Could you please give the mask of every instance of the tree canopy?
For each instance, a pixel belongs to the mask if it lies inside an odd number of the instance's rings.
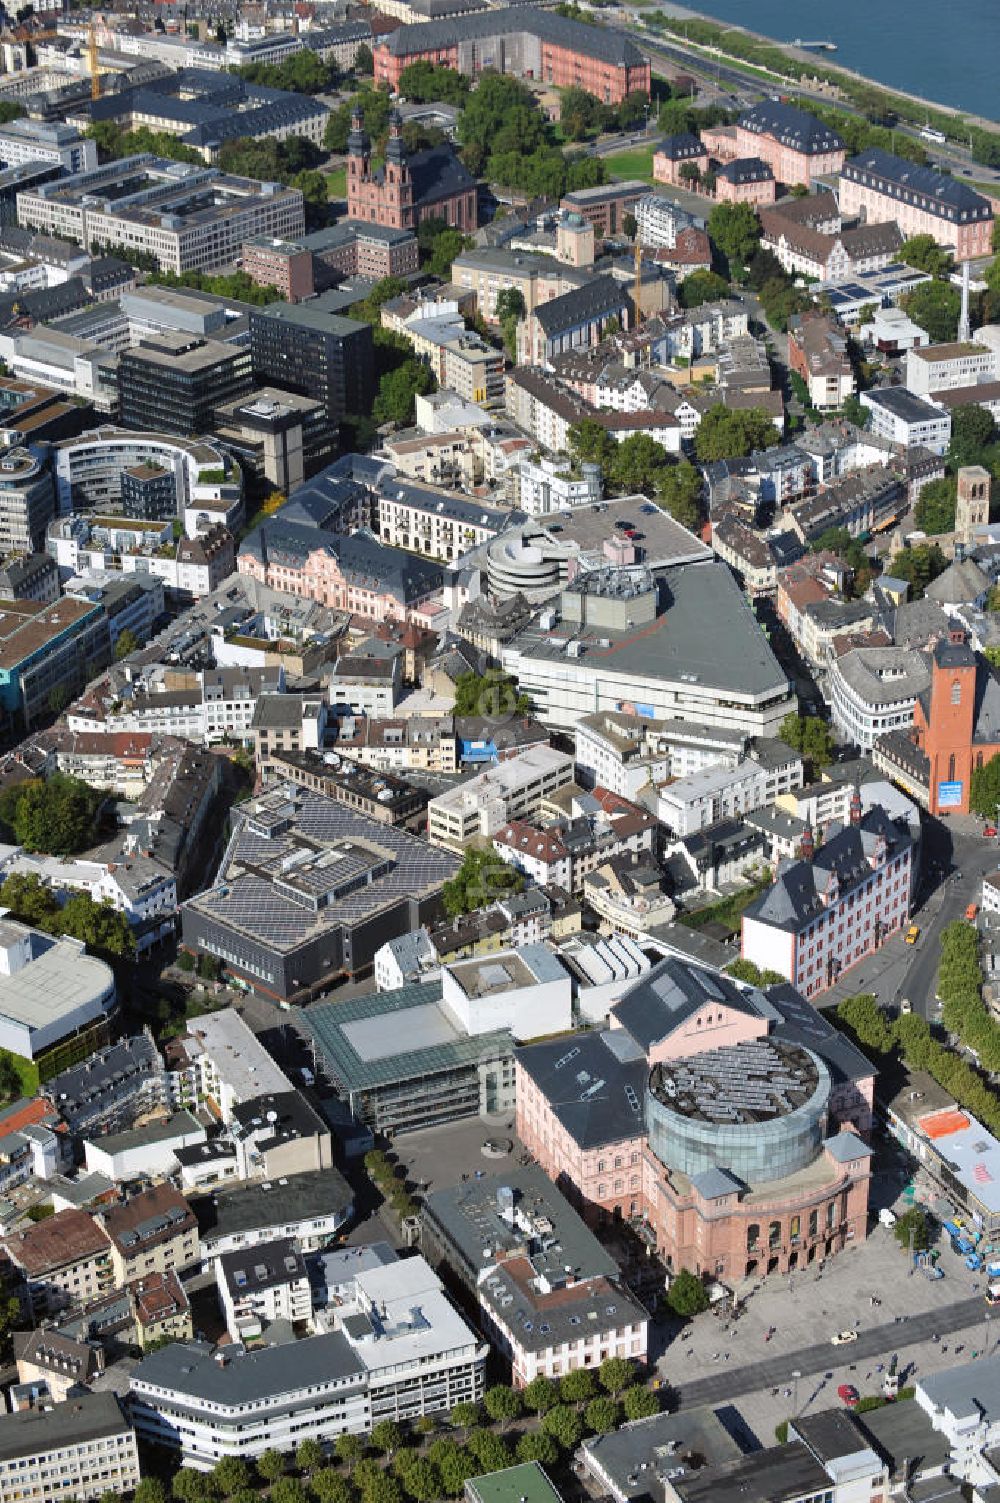
[[[931,535],[949,533],[954,530],[956,509],[957,486],[954,478],[947,476],[941,479],[930,481],[922,487],[914,511],[914,517],[917,527]]]
[[[775,429],[769,416],[763,409],[755,408],[730,410],[720,403],[705,413],[695,434],[694,444],[697,457],[702,463],[744,457],[766,448],[775,442]]]
[[[442,887],[442,901],[447,917],[454,918],[485,908],[502,899],[523,891],[525,884],[525,878],[515,867],[505,862],[491,849],[470,849],[466,851],[459,869]]]
[[[958,289],[948,282],[936,280],[919,285],[903,297],[902,302],[905,310],[913,320],[923,328],[933,344],[950,342],[956,340],[960,310],[960,294]]]
[[[685,1319],[700,1313],[708,1307],[708,1295],[701,1280],[687,1269],[681,1268],[671,1281],[666,1296],[666,1303],[675,1314]]]
[[[696,531],[702,519],[702,496],[703,484],[700,472],[687,459],[669,466],[658,478],[656,497],[660,504],[679,524]]]
[[[935,277],[943,275],[950,269],[952,262],[951,254],[939,245],[931,234],[919,234],[905,241],[899,253],[899,259],[906,265]]]
[[[400,74],[397,92],[407,100],[418,103],[441,102],[455,106],[463,106],[469,93],[469,80],[466,75],[446,66],[438,66],[422,58],[404,67]]]
[[[516,681],[501,669],[487,669],[482,675],[471,672],[460,674],[455,683],[456,695],[454,709],[456,715],[495,718],[507,716],[523,716],[530,713],[531,705],[529,697],[518,690]]]
[[[678,288],[677,295],[681,306],[686,309],[696,308],[707,302],[712,302],[729,297],[729,284],[723,277],[712,271],[697,270],[685,278]]]
[[[742,268],[748,264],[759,247],[761,234],[761,226],[754,208],[748,203],[735,203],[719,202],[712,209],[707,222],[707,229],[711,242],[721,254],[732,273],[735,268]]]
[[[10,831],[17,843],[29,851],[57,855],[72,855],[93,844],[97,836],[97,816],[105,795],[81,780],[58,772],[47,779],[32,779],[13,785],[0,794],[0,823]]]
[[[372,411],[377,423],[393,422],[404,424],[412,421],[415,413],[415,396],[429,393],[435,389],[436,383],[429,365],[414,357],[405,360],[396,368],[386,372],[381,376]]]
[[[985,818],[992,820],[996,819],[1000,806],[1000,754],[993,757],[981,767],[973,767],[970,783],[970,806],[972,810]]]
[[[948,453],[949,465],[955,468],[985,463],[988,459],[987,449],[997,437],[997,430],[994,418],[986,408],[974,404],[957,408],[952,413],[952,430]]]
[[[893,556],[888,569],[890,576],[906,579],[910,586],[910,595],[913,600],[921,599],[927,586],[947,568],[947,561],[938,544],[930,543],[905,548]]]
[[[824,767],[832,760],[833,746],[832,736],[828,723],[817,716],[809,716],[791,712],[783,720],[779,729],[779,737],[815,767]]]

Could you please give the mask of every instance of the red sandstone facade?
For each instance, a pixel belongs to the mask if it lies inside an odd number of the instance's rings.
[[[454,190],[436,189],[434,179],[437,167],[448,167],[455,153],[451,147],[439,147],[410,156],[403,147],[401,119],[395,112],[391,118],[385,165],[376,172],[372,172],[370,142],[364,132],[362,114],[356,110],[348,146],[347,191],[349,218],[401,230],[415,230],[423,218],[440,218],[453,228],[468,232],[477,229],[477,185],[461,165],[450,176],[456,183]]]
[[[639,92],[649,95],[652,72],[648,60],[633,64],[614,64],[543,40],[541,44],[541,81],[559,88],[574,86],[585,89],[607,105],[620,104],[630,93]],[[394,93],[398,90],[400,75],[412,62],[424,60],[459,71],[471,71],[463,68],[458,44],[399,54],[392,53],[386,38],[373,47],[375,85],[386,83]]]

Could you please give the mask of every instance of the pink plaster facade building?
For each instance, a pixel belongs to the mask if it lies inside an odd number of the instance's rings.
[[[841,172],[846,154],[844,142],[835,130],[808,112],[778,101],[763,100],[740,115],[735,128],[735,158],[758,157],[769,165],[776,180],[787,186],[802,185],[808,187],[818,178]]]
[[[895,221],[904,239],[929,233],[940,246],[950,248],[957,262],[991,254],[993,203],[959,179],[873,148],[843,163],[839,188],[840,211],[845,218],[859,217],[869,223]]]
[[[243,541],[236,563],[238,572],[252,577],[268,586],[377,623],[388,621],[426,625],[428,614],[439,595],[444,580],[438,563],[374,541],[362,533],[349,535],[331,534],[295,523],[278,524],[274,520],[259,527]]]
[[[664,138],[654,152],[653,161],[653,177],[655,182],[668,185],[689,187],[707,171],[709,164],[709,152],[704,142],[690,132],[682,132]]]
[[[864,1142],[872,1127],[874,1080],[871,1064],[789,987],[773,988],[768,996],[673,958],[662,963],[612,1007],[609,1029],[523,1047],[517,1054],[517,1132],[542,1167],[593,1222],[623,1219],[642,1226],[668,1267],[731,1280],[795,1269],[832,1255],[866,1236],[870,1153]]]
[[[347,142],[347,194],[349,218],[353,220],[374,223],[391,229],[415,231],[422,219],[442,219],[451,227],[467,232],[477,229],[477,184],[453,148],[448,142],[419,152],[408,152],[402,138],[402,120],[397,110],[391,113],[384,166],[372,169],[370,139],[365,131],[363,113],[359,107],[352,114],[352,129]]]
[[[732,203],[748,203],[755,206],[774,204],[776,193],[775,177],[770,165],[759,157],[738,158],[721,166],[716,177],[715,194],[717,201]]]

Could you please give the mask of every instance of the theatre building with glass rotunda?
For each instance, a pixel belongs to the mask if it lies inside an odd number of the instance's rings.
[[[787,984],[765,993],[672,958],[657,966],[612,1009],[607,1030],[525,1047],[516,1054],[518,1131],[528,1148],[592,1221],[629,1220],[670,1267],[730,1280],[787,1272],[833,1256],[866,1236],[874,1080],[871,1064]]]

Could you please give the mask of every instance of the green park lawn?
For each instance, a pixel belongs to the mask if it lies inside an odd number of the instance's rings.
[[[346,168],[341,168],[326,174],[328,196],[329,200],[346,198]]]
[[[653,146],[622,151],[602,157],[609,177],[624,180],[640,179],[653,182],[652,170]]]

